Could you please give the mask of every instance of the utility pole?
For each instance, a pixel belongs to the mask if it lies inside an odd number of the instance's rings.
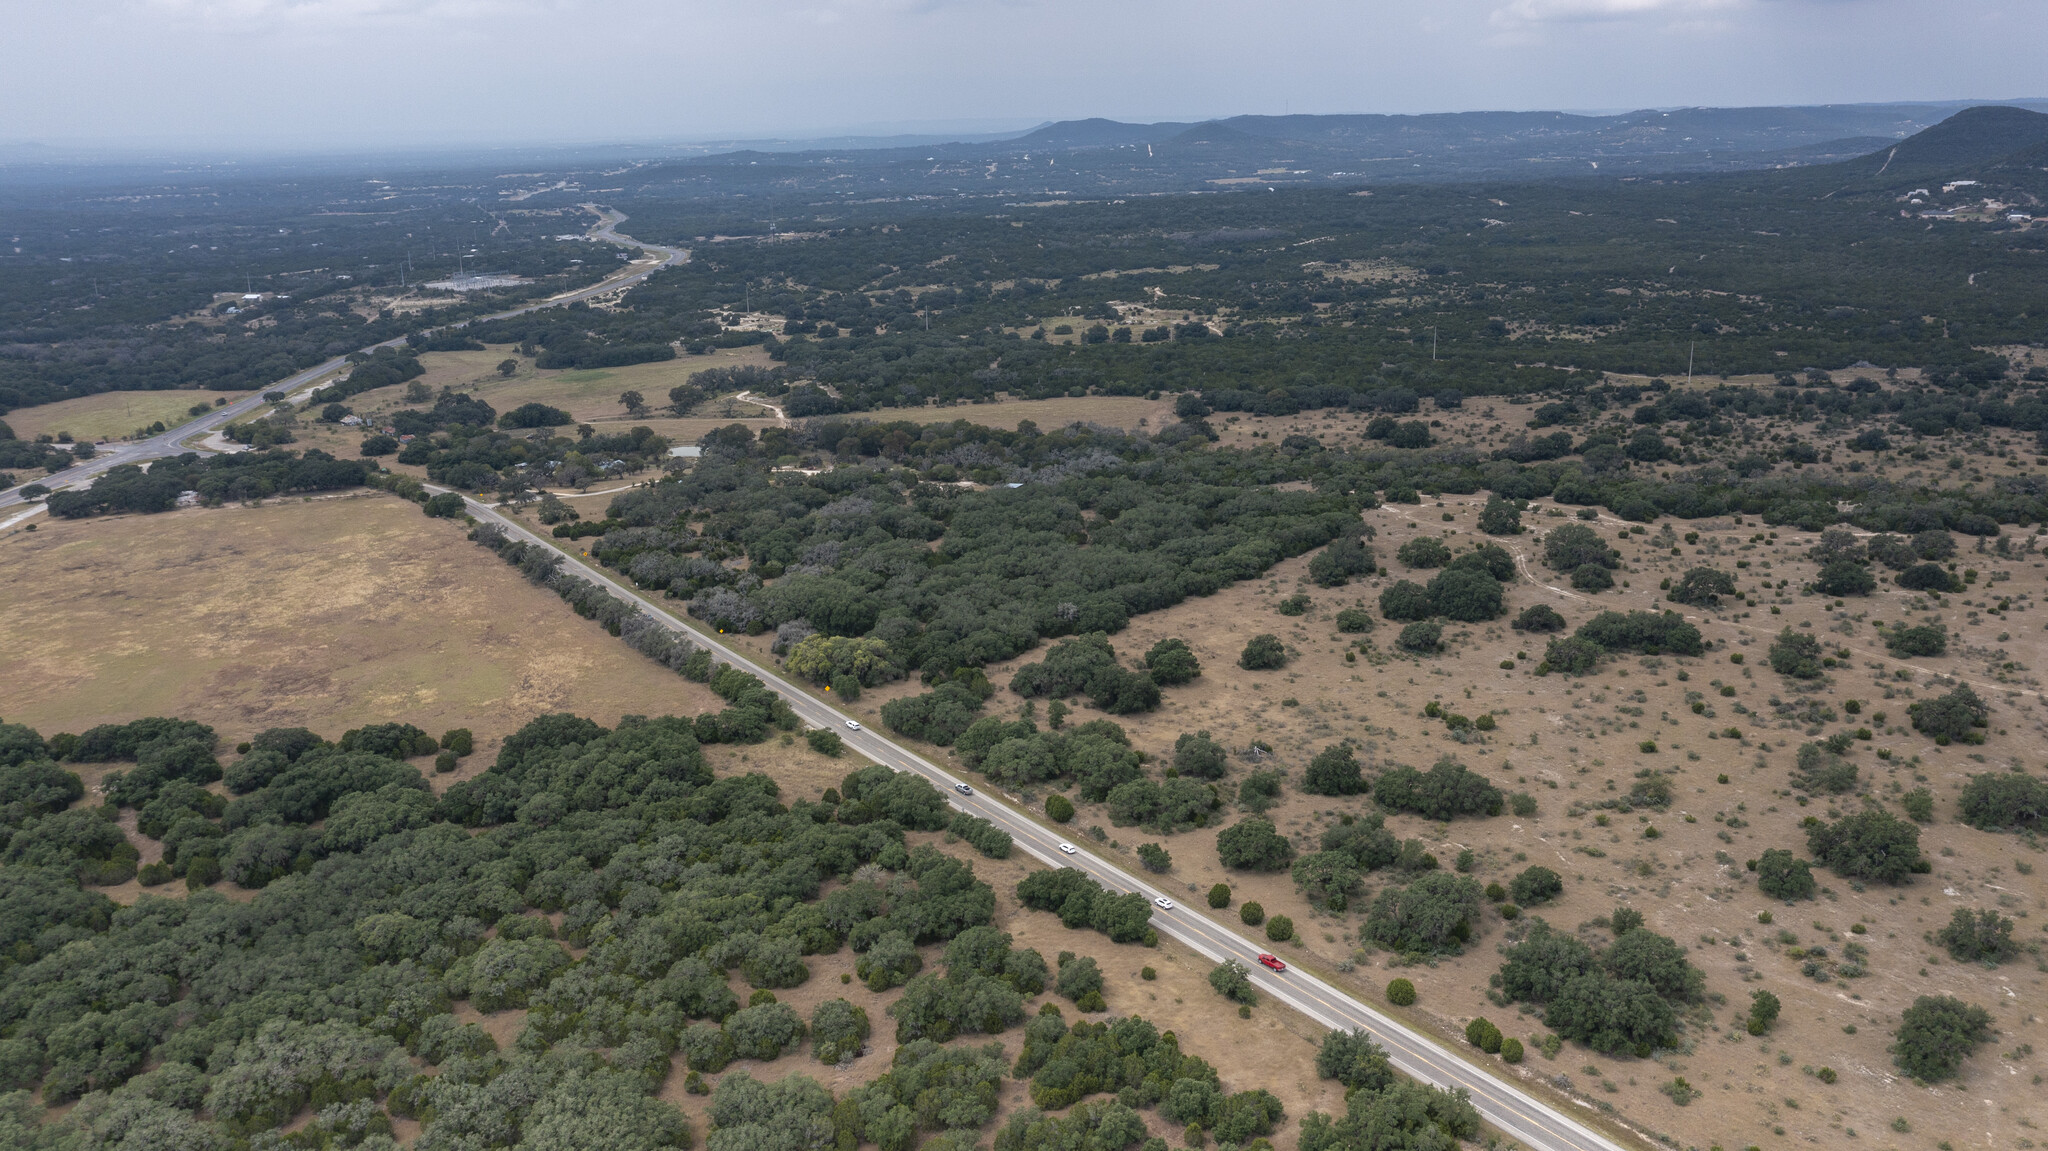
[[[1694,357],[1696,350],[1696,339],[1689,347],[1688,361],[1687,382],[1689,388],[1693,376]]]
[[[1438,335],[1438,329],[1434,324],[1431,328],[1432,336],[1432,361],[1437,361]]]

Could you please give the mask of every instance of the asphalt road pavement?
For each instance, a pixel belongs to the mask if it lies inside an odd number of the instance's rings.
[[[1064,840],[1015,804],[978,788],[972,796],[959,795],[955,785],[971,782],[914,753],[870,727],[849,728],[852,717],[707,634],[681,622],[660,607],[575,556],[564,555],[564,567],[644,610],[653,618],[713,652],[717,658],[754,675],[789,702],[793,711],[808,725],[837,731],[851,751],[899,771],[915,772],[934,782],[955,808],[987,819],[1011,835],[1017,847],[1050,866],[1079,868],[1110,889],[1174,901],[1173,910],[1153,909],[1152,926],[1216,962],[1234,958],[1247,966],[1256,989],[1335,1030],[1367,1029],[1388,1051],[1394,1066],[1417,1080],[1446,1089],[1464,1088],[1486,1121],[1531,1151],[1621,1151],[1624,1146],[1513,1084],[1492,1075],[1425,1036],[1297,966],[1276,974],[1256,962],[1265,948],[1228,925],[1198,894],[1191,906],[1174,892],[1134,875],[1075,841]],[[497,525],[513,537],[548,547],[553,544],[490,506],[465,496],[466,509],[479,520]],[[1072,855],[1059,850],[1063,842],[1074,848]]]
[[[1017,847],[1050,866],[1077,867],[1112,889],[1174,900],[1173,910],[1154,909],[1152,926],[1212,960],[1236,959],[1248,967],[1255,988],[1332,1029],[1365,1028],[1386,1048],[1395,1067],[1416,1079],[1443,1088],[1463,1088],[1488,1123],[1533,1151],[1623,1151],[1619,1143],[1297,966],[1277,974],[1256,963],[1263,948],[1216,916],[1198,896],[1195,906],[1076,843],[1072,854],[1062,853],[1058,835],[1002,797],[980,792],[965,797],[953,789],[964,780],[869,728],[849,729],[847,715],[738,652],[687,625],[577,557],[565,556],[565,565],[647,611],[654,618],[713,651],[721,659],[756,676],[785,699],[805,723],[837,731],[852,750],[874,762],[925,776],[939,787],[954,807],[987,819],[1011,835]],[[54,490],[84,483],[116,466],[180,454],[194,440],[267,405],[259,393],[156,436],[110,447],[89,461],[37,481]],[[615,232],[625,216],[607,211],[592,237],[642,249],[658,259],[635,264],[594,285],[481,319],[503,318],[587,299],[636,284],[661,269],[688,260],[689,252],[633,240]],[[464,497],[470,514],[528,542],[553,545],[486,504]],[[266,389],[294,394],[344,365],[339,357],[299,373]],[[0,514],[24,502],[15,488],[0,494]],[[0,527],[34,514],[39,506],[0,521]],[[400,338],[370,347],[397,346]]]
[[[258,392],[147,439],[111,444],[89,460],[44,477],[27,479],[23,483],[39,483],[54,491],[88,484],[96,477],[122,464],[140,464],[194,450],[192,442],[270,405]],[[641,249],[657,259],[651,262],[636,262],[593,285],[449,327],[460,327],[472,322],[507,318],[592,298],[635,285],[661,269],[687,261],[689,251],[645,243],[618,234],[615,228],[627,218],[617,211],[601,211],[592,205],[583,205],[602,219],[590,234],[592,238]],[[282,392],[292,397],[346,364],[346,357],[336,357],[269,386],[263,392]],[[25,502],[18,487],[0,493],[0,517],[9,508]],[[404,336],[365,347],[363,352],[404,344]],[[6,517],[9,523],[22,517]]]

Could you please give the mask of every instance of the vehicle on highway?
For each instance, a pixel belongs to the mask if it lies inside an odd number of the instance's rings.
[[[1156,906],[1162,909],[1168,910],[1172,910],[1175,906],[1171,900],[1160,896],[1153,901]]]
[[[858,731],[862,730],[862,726],[857,720],[847,720],[844,725],[851,730]]]
[[[1274,955],[1262,953],[1258,957],[1259,963],[1276,972],[1284,972],[1288,968],[1285,963]]]
[[[1058,848],[1062,853],[1070,855],[1077,854],[1077,849],[1069,843],[1062,842],[1058,844]]]
[[[969,785],[965,783],[956,783],[953,789],[961,795],[970,796],[974,795],[974,789]]]

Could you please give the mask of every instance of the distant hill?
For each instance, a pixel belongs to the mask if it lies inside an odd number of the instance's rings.
[[[1872,177],[1882,171],[1887,177],[1956,175],[2048,142],[2048,114],[2007,106],[1984,106],[1967,109],[1880,152],[1851,163],[1849,167],[1865,169]]]

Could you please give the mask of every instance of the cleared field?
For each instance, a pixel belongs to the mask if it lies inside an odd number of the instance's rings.
[[[564,409],[580,422],[627,419],[618,399],[624,391],[639,391],[654,409],[667,404],[668,391],[706,368],[773,364],[760,348],[720,350],[704,356],[685,355],[670,361],[595,370],[542,370],[518,356],[512,346],[501,346],[480,352],[435,352],[419,357],[428,371],[417,381],[437,393],[443,386],[472,393],[501,412],[528,402],[539,402]],[[401,385],[364,392],[348,401],[350,407],[363,414],[406,406]],[[496,365],[509,358],[519,360],[520,368],[509,378],[499,375]],[[765,415],[762,410],[742,403],[734,407],[734,418]],[[712,404],[720,410],[699,414],[714,417],[722,413],[722,405]]]
[[[0,650],[0,694],[6,718],[51,733],[150,715],[178,715],[212,723],[229,746],[269,726],[304,725],[330,738],[363,723],[395,720],[438,732],[461,725],[495,738],[548,711],[569,710],[612,724],[620,714],[696,713],[721,705],[709,692],[647,661],[467,540],[456,525],[423,517],[414,506],[380,494],[42,525],[36,533],[17,532],[0,544]],[[491,758],[482,746],[464,765],[480,770]]]
[[[231,403],[247,392],[177,391],[112,392],[15,410],[2,417],[21,439],[33,439],[40,435],[70,434],[76,441],[124,438],[160,419],[170,428],[190,419],[189,410],[194,404],[212,404],[216,397],[226,397]]]

